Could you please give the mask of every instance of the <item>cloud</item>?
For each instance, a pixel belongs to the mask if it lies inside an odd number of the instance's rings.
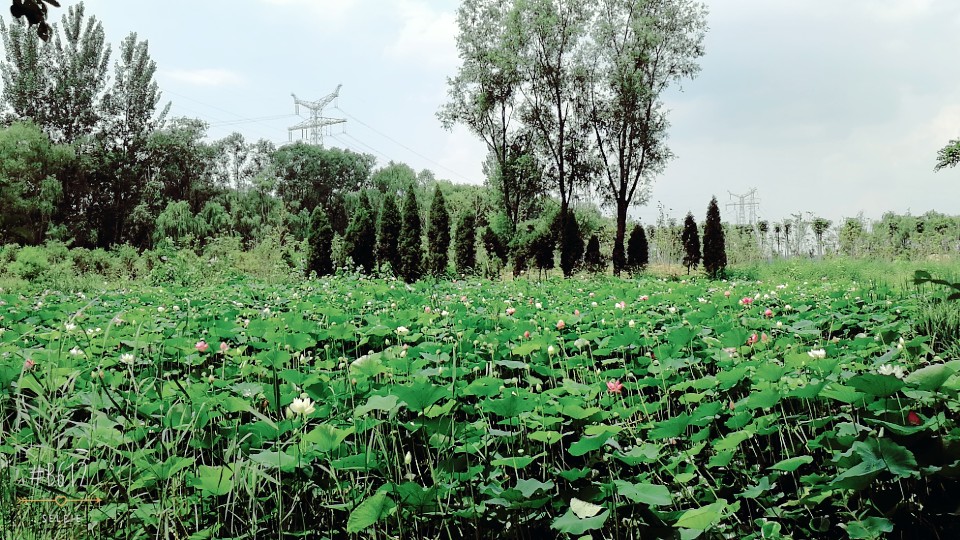
[[[243,77],[236,73],[227,69],[213,68],[202,68],[198,69],[189,69],[167,70],[161,72],[160,75],[176,81],[196,86],[222,86],[239,84],[243,82]]]
[[[401,27],[396,37],[388,46],[385,52],[388,57],[400,60],[415,62],[437,68],[454,68],[458,62],[456,43],[457,25],[455,12],[448,10],[439,10],[429,2],[418,0],[402,0],[396,3],[396,8]]]

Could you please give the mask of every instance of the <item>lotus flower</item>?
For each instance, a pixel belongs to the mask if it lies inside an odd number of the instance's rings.
[[[607,389],[609,393],[620,394],[623,388],[623,384],[618,380],[611,380],[606,383]]]

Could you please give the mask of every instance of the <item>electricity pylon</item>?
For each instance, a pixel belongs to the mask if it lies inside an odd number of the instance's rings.
[[[346,122],[345,119],[323,117],[323,109],[338,97],[342,84],[337,86],[335,91],[317,101],[308,101],[297,98],[295,94],[290,94],[294,97],[296,114],[300,114],[301,105],[309,111],[309,119],[288,128],[288,138],[292,143],[292,133],[297,130],[301,130],[301,138],[312,145],[323,146],[323,134],[322,129],[327,126]]]
[[[737,202],[731,202],[726,205],[728,209],[732,206],[736,212],[737,218],[737,225],[744,225],[755,226],[757,222],[757,210],[759,206],[759,201],[756,197],[756,188],[752,188],[748,193],[741,195],[734,194],[728,191],[731,201],[737,200]]]

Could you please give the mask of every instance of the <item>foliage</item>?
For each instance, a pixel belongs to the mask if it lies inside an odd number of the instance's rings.
[[[605,263],[603,256],[601,252],[599,237],[595,234],[590,236],[590,238],[587,244],[585,254],[585,262],[592,273],[601,272]]]
[[[18,19],[25,18],[29,27],[37,24],[37,36],[45,42],[49,39],[51,28],[47,22],[48,12],[47,4],[59,7],[60,5],[57,0],[11,0],[11,14]]]
[[[467,211],[462,213],[456,228],[455,249],[455,261],[457,272],[461,274],[473,274],[476,269],[477,262],[476,253],[476,218],[472,211]]]
[[[634,225],[629,238],[627,248],[627,266],[634,271],[644,269],[649,262],[649,256],[648,245],[644,228],[640,223]]]
[[[954,139],[938,151],[937,160],[935,167],[935,172],[947,167],[953,167],[960,163],[960,139]]]
[[[306,271],[308,277],[312,275],[323,276],[333,273],[332,252],[332,247],[334,234],[324,208],[319,204],[311,213],[308,241],[308,253]]]
[[[178,245],[191,240],[196,237],[200,227],[195,216],[191,213],[189,205],[186,201],[171,201],[158,217],[154,237],[155,243],[167,238]]]
[[[721,224],[719,210],[715,196],[709,203],[704,227],[703,250],[703,265],[708,276],[715,279],[722,276],[727,266],[727,259],[723,228]]]
[[[383,197],[378,223],[377,239],[376,244],[378,264],[388,263],[392,272],[397,272],[400,267],[400,254],[398,246],[401,228],[401,215],[396,203],[396,198],[393,192],[388,191]]]
[[[698,229],[692,213],[688,213],[684,222],[683,231],[681,237],[685,253],[682,264],[687,268],[687,273],[690,273],[691,268],[696,268],[700,262],[701,258],[701,249]]]
[[[446,273],[450,243],[450,216],[447,209],[442,190],[438,186],[435,192],[430,209],[429,224],[427,234],[428,243],[427,266],[427,273],[436,276],[441,276]]]
[[[423,267],[422,228],[419,205],[414,189],[407,189],[402,210],[402,226],[399,237],[400,265],[397,274],[409,283],[416,281],[423,275]]]
[[[574,214],[570,212],[562,222],[561,249],[560,260],[561,268],[565,277],[570,277],[574,272],[580,263],[584,252],[584,242],[582,237],[578,220]],[[558,214],[558,218],[562,218],[562,214]]]
[[[319,204],[327,205],[335,196],[367,187],[372,168],[376,160],[373,156],[335,148],[324,148],[298,142],[281,148],[272,154],[273,169],[277,177],[277,194],[289,205],[294,203],[310,211]]]

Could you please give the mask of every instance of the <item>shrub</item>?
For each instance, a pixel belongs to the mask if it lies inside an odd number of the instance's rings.
[[[631,232],[628,242],[627,250],[628,254],[627,266],[633,271],[645,269],[649,262],[648,244],[644,228],[641,224],[636,224]]]
[[[45,248],[34,246],[24,246],[17,254],[16,259],[10,266],[10,271],[13,275],[29,282],[40,281],[50,270],[51,266]]]

